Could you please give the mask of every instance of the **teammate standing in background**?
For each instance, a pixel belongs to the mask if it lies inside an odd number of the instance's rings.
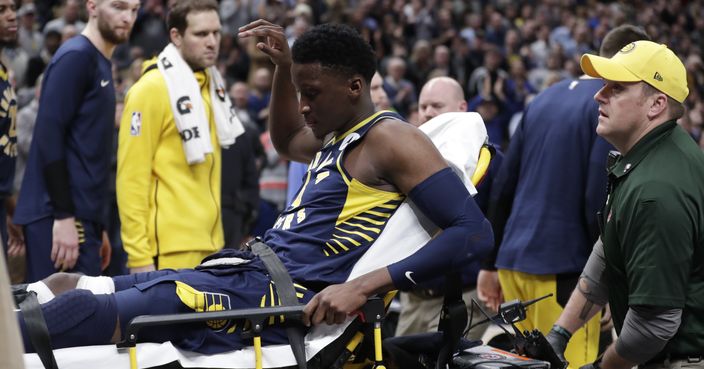
[[[139,0],[88,0],[86,6],[89,18],[88,23],[81,34],[64,43],[55,54],[45,72],[36,126],[14,220],[23,226],[27,247],[27,264],[26,281],[32,282],[48,276],[58,270],[69,270],[91,275],[99,275],[101,271],[102,219],[107,200],[116,100],[110,59],[116,46],[128,39],[140,5]]]
[[[122,225],[121,231],[124,248],[128,255],[128,267],[132,273],[168,268],[175,269],[194,267],[206,256],[221,249],[224,243],[221,209],[221,146],[233,145],[236,136],[244,131],[232,106],[222,79],[214,66],[218,58],[221,35],[217,1],[212,0],[183,0],[175,2],[167,19],[171,42],[157,57],[145,62],[142,76],[127,94],[119,135],[117,185],[118,208]],[[239,124],[239,133],[220,130]]]

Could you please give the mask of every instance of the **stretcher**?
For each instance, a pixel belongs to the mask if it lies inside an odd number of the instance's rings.
[[[77,347],[53,350],[59,369],[100,368],[107,369],[152,368],[176,362],[183,368],[286,368],[298,365],[290,345],[278,345],[259,347],[250,347],[236,351],[213,355],[203,355],[178,349],[169,342],[132,344],[137,340],[139,328],[156,324],[165,317],[148,316],[135,318],[138,328],[133,332],[127,330],[122,350],[111,345]],[[481,181],[488,168],[492,153],[487,141],[487,134],[481,117],[476,113],[446,113],[434,118],[421,127],[436,145],[455,172],[460,176],[472,195],[477,194],[473,184]],[[348,280],[398,261],[412,254],[426,244],[438,229],[407,200],[398,208],[377,240],[354,266]],[[312,328],[305,337],[305,357],[310,367],[333,367],[325,361],[330,355],[324,350],[334,344],[350,352],[362,341],[358,327],[349,328],[354,324],[359,325],[359,319],[349,318],[345,323],[336,325],[318,325]],[[260,314],[286,315],[293,318],[301,315],[302,306],[259,309],[247,309],[257,311],[234,311],[248,316],[256,316],[252,322],[255,327]],[[378,321],[383,313],[366,318],[375,324],[375,359],[381,362],[381,340]],[[44,368],[37,354],[25,354],[25,365],[27,369]],[[225,311],[197,313],[201,319],[211,320]]]

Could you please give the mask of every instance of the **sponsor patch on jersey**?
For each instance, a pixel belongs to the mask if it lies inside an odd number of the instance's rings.
[[[140,136],[141,132],[142,119],[142,115],[141,112],[136,111],[132,113],[130,128],[130,132],[131,136]]]

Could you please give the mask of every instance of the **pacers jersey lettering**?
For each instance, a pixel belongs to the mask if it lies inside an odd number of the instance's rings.
[[[11,194],[12,190],[15,170],[15,162],[17,154],[16,118],[17,112],[17,104],[14,90],[10,83],[7,69],[0,63],[0,166],[0,197]]]
[[[304,282],[325,282],[340,283],[345,281],[354,263],[380,235],[391,216],[406,197],[401,193],[384,191],[367,186],[349,175],[343,166],[344,153],[358,143],[375,123],[383,119],[401,119],[397,114],[386,111],[376,113],[359,123],[347,132],[330,140],[316,155],[310,164],[302,185],[293,201],[282,213],[271,230],[266,233],[264,241],[274,249],[282,260],[294,280]]]

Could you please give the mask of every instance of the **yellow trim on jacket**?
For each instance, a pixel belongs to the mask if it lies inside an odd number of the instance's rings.
[[[209,92],[208,75],[202,71],[195,73],[199,84],[210,126],[210,134],[214,153],[206,156],[206,162],[189,166],[186,161],[181,139],[174,121],[165,80],[157,68],[146,69],[157,61],[153,59],[145,62],[143,70],[147,71],[129,90],[126,98],[119,131],[117,182],[117,200],[122,227],[121,232],[123,244],[128,256],[128,267],[133,268],[152,264],[154,257],[163,254],[186,251],[216,251],[222,248],[224,241],[221,219],[221,154],[213,119]]]

